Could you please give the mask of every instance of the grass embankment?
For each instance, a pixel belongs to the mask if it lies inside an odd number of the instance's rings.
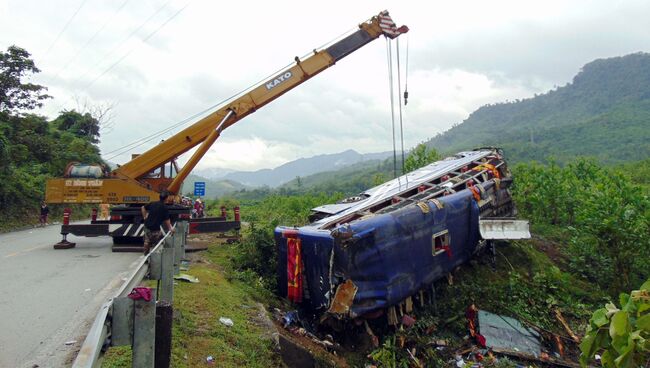
[[[214,359],[213,367],[273,367],[280,366],[279,357],[275,352],[268,331],[264,326],[257,304],[268,296],[251,286],[228,276],[229,262],[229,254],[232,246],[224,244],[212,244],[208,250],[192,256],[193,260],[187,273],[199,278],[200,283],[189,283],[178,281],[174,288],[174,309],[172,359],[171,366],[176,367],[210,366],[205,359],[211,355]],[[110,348],[105,357],[102,367],[131,367],[131,351],[129,347]],[[229,328],[218,321],[220,317],[230,318],[235,324]]]

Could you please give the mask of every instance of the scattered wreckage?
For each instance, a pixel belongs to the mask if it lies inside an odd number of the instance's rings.
[[[457,154],[406,174],[340,202],[315,208],[310,218],[313,223],[300,227],[276,227],[275,239],[278,250],[278,273],[280,294],[319,317],[320,321],[370,319],[385,315],[392,326],[398,324],[398,315],[412,310],[414,301],[424,304],[435,281],[445,277],[456,267],[466,262],[479,250],[497,239],[518,239],[530,237],[527,221],[515,220],[516,211],[509,189],[512,179],[501,150],[496,148],[483,148]]]

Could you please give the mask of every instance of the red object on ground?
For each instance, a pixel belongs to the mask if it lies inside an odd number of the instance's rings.
[[[240,208],[239,206],[235,206],[234,209],[234,220],[236,221],[240,221]]]
[[[477,329],[478,325],[478,309],[473,303],[466,311],[466,318],[468,322],[468,327],[470,334],[475,340],[478,345],[482,347],[486,347],[486,341],[485,337],[480,334]]]
[[[129,299],[137,300],[142,299],[146,301],[150,301],[152,297],[152,293],[150,288],[144,287],[135,287],[128,295]]]
[[[63,225],[69,225],[70,221],[71,214],[72,210],[69,208],[65,208],[63,214]]]
[[[298,303],[302,301],[302,267],[301,246],[301,242],[299,238],[287,238],[287,279],[288,283],[287,294],[287,298],[294,303]]]

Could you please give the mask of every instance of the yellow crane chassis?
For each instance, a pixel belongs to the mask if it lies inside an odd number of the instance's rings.
[[[159,196],[158,192],[152,189],[148,189],[139,183],[125,179],[113,178],[60,178],[58,179],[48,179],[46,186],[46,202],[49,203],[73,204],[94,203],[123,204],[142,204],[157,200]]]

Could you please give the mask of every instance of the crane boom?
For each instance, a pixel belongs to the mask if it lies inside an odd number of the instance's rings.
[[[353,33],[322,50],[314,50],[313,54],[302,60],[296,57],[294,64],[266,81],[259,84],[246,93],[140,155],[111,172],[110,178],[83,181],[83,179],[50,179],[46,191],[46,202],[53,203],[144,203],[155,197],[156,193],[164,189],[178,195],[183,181],[214,142],[225,129],[286,93],[334,64],[338,61],[382,35],[392,39],[409,30],[406,26],[398,28],[390,17],[388,11],[384,12],[359,25],[359,29]],[[199,145],[198,149],[174,178],[152,178],[148,177],[151,172],[175,160],[179,156]]]

